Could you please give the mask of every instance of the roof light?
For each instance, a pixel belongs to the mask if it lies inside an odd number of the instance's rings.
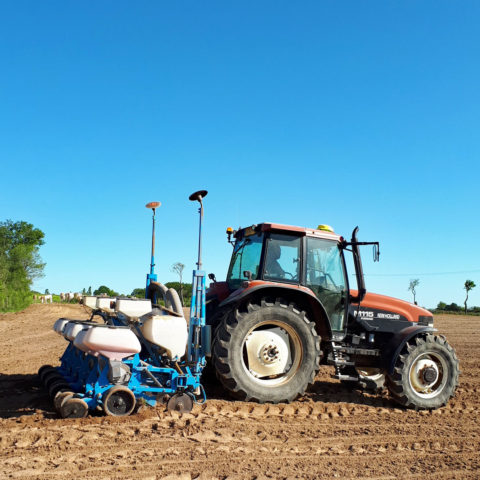
[[[320,224],[322,225],[318,225],[317,229],[320,230],[329,232],[334,233],[334,229],[330,226],[325,224]]]
[[[226,231],[227,235],[229,232],[230,234],[233,233],[233,228],[231,227],[227,227]]]

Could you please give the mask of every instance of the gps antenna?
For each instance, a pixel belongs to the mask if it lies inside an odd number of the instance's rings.
[[[145,205],[148,209],[152,209],[152,233],[151,256],[150,273],[147,277],[147,289],[151,280],[156,281],[156,276],[154,273],[155,259],[154,261],[155,249],[155,216],[156,208],[160,207],[161,203],[159,202],[150,202]]]
[[[199,212],[200,216],[199,223],[199,236],[198,251],[198,255],[197,270],[201,270],[202,265],[201,258],[202,234],[202,227],[203,209],[203,205],[202,200],[209,192],[205,190],[201,190],[196,192],[195,192],[189,196],[189,200],[193,201],[197,201],[200,203]]]

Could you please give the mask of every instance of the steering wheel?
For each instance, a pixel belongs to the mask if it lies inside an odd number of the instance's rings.
[[[298,276],[286,271],[284,271],[284,274],[289,275],[290,275],[291,279],[293,280],[297,280],[298,278]]]

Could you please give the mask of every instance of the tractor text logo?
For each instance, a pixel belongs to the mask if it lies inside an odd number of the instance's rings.
[[[374,318],[374,312],[372,311],[355,311],[355,316],[358,316],[362,318],[370,318],[368,319]]]
[[[385,313],[378,313],[378,318],[382,318],[396,320],[400,320],[400,316],[399,314]]]

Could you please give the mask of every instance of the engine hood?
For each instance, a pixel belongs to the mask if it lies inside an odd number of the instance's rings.
[[[433,314],[429,311],[425,309],[406,301],[395,298],[369,292],[367,292],[360,305],[360,311],[359,316],[363,317],[362,313],[365,311],[373,312],[375,318],[393,319],[406,320],[412,322],[418,322],[421,316],[422,318],[429,317],[433,318]],[[351,295],[353,296],[357,295],[357,291],[351,290]],[[353,304],[355,308],[357,308],[356,304]],[[397,317],[399,314],[400,318]]]

